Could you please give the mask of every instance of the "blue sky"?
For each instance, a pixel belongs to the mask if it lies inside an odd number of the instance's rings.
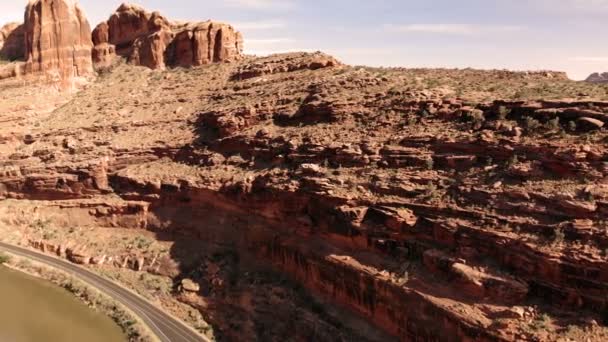
[[[380,0],[213,0],[139,0],[135,2],[151,10],[158,10],[172,19],[195,20],[215,19],[231,23],[244,34],[246,52],[260,55],[283,51],[310,51],[321,50],[334,55],[347,63],[379,66],[503,68],[519,70],[553,69],[567,71],[571,78],[582,79],[594,71],[608,71],[608,0]],[[93,26],[105,18],[123,1],[79,0]],[[12,0],[0,4],[0,22],[20,20],[26,0]]]

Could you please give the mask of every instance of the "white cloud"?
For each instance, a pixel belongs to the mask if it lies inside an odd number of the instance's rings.
[[[292,38],[280,38],[247,39],[245,42],[245,53],[260,56],[278,53],[295,52],[310,52],[318,50],[309,48],[303,46],[302,43]]]
[[[578,56],[580,57],[573,57],[569,59],[572,61],[580,62],[593,63],[608,63],[608,56],[586,56],[588,57],[582,56]]]
[[[230,7],[246,8],[250,9],[269,10],[282,10],[289,9],[295,7],[295,2],[292,0],[225,0],[225,3]]]
[[[248,39],[249,44],[250,43],[261,44],[274,44],[281,43],[292,42],[295,40],[291,38],[268,38],[266,39]]]
[[[573,11],[577,12],[594,13],[599,11],[603,12],[608,10],[608,0],[532,0],[534,1],[526,0],[518,0],[525,2],[524,5],[531,5],[544,11],[563,13],[572,13]]]
[[[436,34],[459,35],[475,35],[487,33],[504,33],[520,31],[525,28],[521,26],[512,26],[508,25],[502,26],[486,25],[464,24],[408,24],[406,25],[385,25],[384,27],[385,31],[399,33],[421,33]]]
[[[270,46],[275,45],[282,45],[295,42],[295,40],[291,38],[268,38],[264,39],[247,39],[245,43],[246,43],[247,46],[262,47]]]
[[[608,0],[566,0],[565,3],[571,3],[574,5],[582,7],[608,8]]]
[[[246,49],[246,54],[260,56],[265,56],[275,54],[283,53],[302,52],[306,52],[313,53],[319,51],[318,49],[303,48],[299,48],[295,47],[294,48],[282,49],[265,49],[267,50],[259,49]]]
[[[266,21],[261,21],[239,22],[232,22],[232,26],[233,26],[239,30],[243,31],[266,30],[284,28],[286,25],[285,21],[281,20],[264,20]]]

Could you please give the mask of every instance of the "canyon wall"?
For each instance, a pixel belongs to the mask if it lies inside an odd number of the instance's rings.
[[[604,179],[606,151],[599,145],[567,144],[560,139],[592,133],[600,136],[608,119],[608,103],[599,101],[495,101],[468,105],[457,99],[405,99],[402,95],[381,90],[359,103],[350,99],[362,89],[393,89],[386,76],[368,77],[356,70],[336,80],[342,65],[330,57],[319,53],[276,56],[230,66],[222,74],[235,89],[219,96],[216,90],[208,91],[212,110],[183,114],[179,107],[147,122],[130,122],[111,127],[93,126],[86,132],[64,131],[22,139],[33,147],[31,153],[18,152],[5,158],[0,195],[12,199],[51,201],[87,224],[150,230],[165,236],[187,236],[189,240],[225,245],[270,265],[321,298],[364,319],[400,341],[503,341],[532,339],[551,340],[558,332],[533,328],[544,314],[565,311],[597,319],[608,306],[605,296],[608,273],[600,251],[608,246],[601,223],[606,214],[606,191],[588,183]],[[243,108],[231,98],[277,83],[278,79],[291,85],[272,95],[272,101]],[[181,270],[176,281],[186,277],[203,288],[220,289],[220,284],[207,284],[195,265]],[[130,260],[137,271],[158,270],[158,259],[116,258],[120,264]],[[54,118],[70,122],[72,111],[83,106],[92,93],[85,93],[80,101],[61,109]],[[580,193],[558,194],[543,185],[549,176]],[[205,313],[202,290],[179,298]],[[144,130],[149,136],[127,141],[129,148],[104,143],[120,136],[134,136]],[[562,132],[562,138],[539,143],[527,138],[546,131]],[[205,92],[187,89],[172,105],[183,106]],[[420,127],[445,129],[446,124],[459,129],[453,136],[431,135]],[[315,131],[326,126],[351,130],[336,143],[333,133]],[[368,121],[364,116],[368,108],[390,108],[383,117]],[[100,259],[81,250],[71,258],[81,263]],[[173,91],[182,80],[162,80],[162,91]],[[60,244],[34,240],[34,246],[55,251]],[[309,72],[327,79],[301,87]],[[424,121],[404,127],[403,113]],[[356,128],[355,122],[374,126],[374,133]],[[563,322],[577,322],[575,316],[559,316]],[[272,78],[269,84],[258,85],[259,77]],[[172,253],[179,255],[181,247],[176,245]],[[49,163],[40,169],[41,159]],[[580,177],[582,183],[570,184]]]
[[[268,340],[269,325],[282,327],[283,333],[314,341],[309,332],[318,330],[322,341],[343,340],[331,334],[358,326],[352,317],[371,323],[369,330],[389,338],[375,340],[430,341],[555,341],[571,333],[571,327],[604,333],[589,340],[605,340],[608,304],[608,157],[607,142],[608,101],[604,87],[571,82],[562,73],[458,70],[423,70],[350,67],[321,52],[281,54],[260,58],[242,56],[242,36],[229,25],[212,22],[178,23],[134,5],[123,4],[92,32],[77,3],[70,0],[37,0],[28,4],[25,24],[4,27],[0,37],[5,55],[25,59],[0,70],[1,75],[36,74],[55,75],[62,80],[91,75],[94,67],[110,69],[91,86],[56,106],[34,103],[45,89],[0,82],[3,92],[0,132],[0,201],[35,203],[36,215],[54,218],[61,228],[47,233],[43,223],[24,228],[41,236],[35,239],[24,238],[31,246],[85,264],[110,263],[104,254],[92,255],[87,247],[52,240],[59,230],[97,227],[154,232],[159,239],[176,241],[172,248],[150,257],[135,255],[131,246],[112,259],[115,266],[167,277],[172,289],[166,292],[205,314],[233,340]],[[339,309],[338,320],[279,316],[276,302],[298,305],[285,299],[289,291],[313,295],[327,305],[312,308],[316,314]],[[248,259],[225,266],[214,256],[185,263],[184,251],[197,255],[212,244]],[[243,266],[254,262],[288,278],[270,291]],[[132,64],[157,69],[219,63],[213,67],[151,73],[114,61],[124,57]],[[245,317],[265,315],[272,320],[245,327],[247,334],[237,331],[238,321],[224,310]],[[236,283],[252,292],[234,299],[227,290]],[[25,44],[22,53],[15,42],[22,33]],[[189,292],[178,290],[186,281]]]

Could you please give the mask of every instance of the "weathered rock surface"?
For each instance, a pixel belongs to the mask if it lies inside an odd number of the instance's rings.
[[[116,231],[148,229],[174,244],[168,252],[139,254],[135,240],[125,252],[110,252],[97,240],[72,245],[38,234],[33,244],[50,252],[76,246],[76,262],[100,263],[169,277],[177,299],[199,310],[230,341],[252,335],[260,341],[297,339],[320,341],[513,341],[606,340],[608,275],[606,260],[608,200],[607,99],[604,87],[566,80],[558,73],[521,73],[498,71],[364,68],[339,65],[321,54],[292,53],[261,58],[245,57],[241,61],[154,77],[122,64],[34,125],[27,122],[37,107],[22,106],[24,89],[0,83],[8,94],[0,102],[9,109],[0,115],[0,193],[3,203],[37,203],[37,216],[66,218],[59,227],[100,226]],[[364,326],[367,331],[391,336],[376,339],[353,329]],[[325,304],[302,310],[319,297]],[[596,320],[596,336],[584,322]],[[219,245],[226,253],[215,253],[207,244]],[[305,293],[305,300],[294,300],[293,292]],[[567,336],[577,328],[586,336]],[[575,101],[582,88],[589,96]]]
[[[248,64],[241,67],[232,77],[236,80],[241,80],[277,73],[282,73],[303,70],[314,70],[340,66],[341,64],[336,58],[320,52],[310,54],[305,53],[299,54],[288,54],[290,55],[280,54],[257,59],[255,63]]]
[[[0,59],[12,61],[21,59],[25,56],[24,43],[25,38],[24,33],[24,25],[17,23],[10,23],[0,27]]]
[[[604,72],[602,73],[594,73],[587,77],[586,82],[595,83],[608,83],[608,72]]]
[[[91,75],[93,71],[91,58],[92,52],[91,30],[88,22],[81,8],[75,0],[37,0],[29,2],[26,9],[24,26],[25,34],[25,73],[36,73],[57,74],[61,80]]]
[[[243,45],[242,36],[229,25],[210,21],[197,23],[174,23],[157,12],[149,12],[139,6],[127,4],[122,4],[108,20],[98,25],[93,32],[94,52],[94,61],[96,66],[100,67],[107,66],[116,54],[127,58],[132,64],[145,66],[155,69],[167,66],[195,66],[213,63],[234,61],[241,58]]]
[[[236,31],[233,27],[227,24],[208,21],[206,22],[179,25],[173,30],[177,32],[167,51],[167,63],[172,66],[182,66],[182,67],[203,65],[212,63],[227,62],[233,62],[241,58],[243,46],[243,39],[240,33]]]

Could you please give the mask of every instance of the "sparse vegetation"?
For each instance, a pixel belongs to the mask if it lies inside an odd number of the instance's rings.
[[[519,163],[519,158],[517,154],[513,154],[509,159],[507,162],[507,166],[510,167],[515,165]]]
[[[499,106],[498,111],[498,120],[506,120],[511,111],[511,110],[504,106]]]
[[[529,134],[534,134],[539,133],[539,131],[542,126],[542,124],[537,120],[531,117],[528,116],[524,118],[524,126]]]
[[[425,163],[426,165],[426,169],[429,170],[433,170],[434,166],[434,162],[433,158],[428,158]]]
[[[0,265],[6,264],[7,263],[11,261],[11,257],[8,255],[4,253],[0,252]]]
[[[559,117],[556,117],[546,122],[548,123],[545,124],[546,129],[550,131],[557,131],[561,130],[560,120]]]
[[[563,229],[556,229],[553,236],[553,240],[552,242],[554,246],[556,246],[560,245],[564,242],[565,236]]]
[[[587,184],[597,185],[605,174],[602,163],[605,128],[588,134],[586,125],[576,128],[576,117],[552,107],[550,99],[573,98],[585,91],[594,102],[608,98],[607,88],[534,73],[499,71],[346,67],[288,71],[294,60],[245,58],[241,61],[187,69],[148,71],[120,63],[82,90],[46,117],[46,107],[19,108],[20,93],[7,86],[2,109],[6,114],[5,136],[36,135],[32,145],[15,142],[15,169],[7,173],[28,175],[27,184],[42,196],[66,199],[57,205],[66,206],[86,200],[92,207],[74,209],[86,222],[80,227],[64,227],[59,217],[53,221],[32,220],[61,209],[37,203],[40,213],[17,224],[31,238],[86,245],[92,254],[134,259],[156,260],[151,270],[167,277],[115,267],[108,263],[90,267],[125,284],[150,299],[168,306],[201,331],[211,330],[201,317],[201,313],[261,340],[283,337],[264,335],[264,315],[298,315],[297,330],[320,329],[320,333],[333,332],[331,311],[290,287],[285,275],[274,273],[265,278],[234,260],[253,259],[206,250],[211,247],[193,236],[221,240],[234,233],[256,236],[250,247],[264,246],[263,254],[294,267],[312,268],[326,261],[294,241],[300,236],[340,257],[349,255],[348,272],[361,273],[364,293],[348,293],[374,311],[376,305],[385,305],[378,287],[387,283],[398,297],[401,290],[437,293],[436,283],[462,313],[458,317],[491,321],[504,310],[502,298],[487,298],[493,304],[481,309],[441,272],[425,266],[393,272],[402,255],[421,257],[430,249],[445,247],[446,259],[473,267],[472,277],[486,277],[499,284],[530,274],[526,266],[506,261],[504,247],[492,249],[493,245],[511,246],[537,266],[546,255],[584,251],[586,260],[605,261],[605,247],[593,238],[580,238],[564,223],[582,226],[581,234],[598,237],[603,229],[582,219],[607,199],[602,189],[582,191]],[[92,204],[95,200],[124,203],[125,198],[180,207],[162,212],[152,205],[147,223],[163,232],[189,233],[187,243],[160,241],[150,232],[90,227],[99,224],[119,227],[142,224],[128,215],[129,206],[108,213]],[[112,156],[112,195],[99,190],[93,182],[99,156]],[[246,79],[233,79],[236,70],[247,64],[258,64],[263,76]],[[542,329],[571,323],[540,316],[530,336],[543,335]],[[505,327],[526,327],[534,315],[526,311],[525,322],[505,317]],[[320,164],[323,168],[309,175],[298,172],[297,166],[305,163]],[[191,222],[172,216],[188,210],[187,201],[198,211]],[[184,276],[201,288],[184,294],[179,287]],[[79,145],[74,149],[63,149],[60,136],[72,135]],[[575,105],[596,112],[608,112],[595,103]],[[44,170],[42,159],[53,157],[52,175]],[[70,180],[70,187],[54,182],[56,172]],[[334,268],[322,270],[323,282],[330,283]],[[373,264],[387,265],[372,271],[366,253],[373,254]],[[551,286],[569,291],[568,285],[545,279]],[[216,204],[230,213],[203,210]],[[282,245],[284,235],[293,237],[293,244]],[[359,242],[364,244],[366,254],[359,257]],[[24,241],[23,236],[11,231],[15,241]],[[477,248],[477,239],[484,239],[484,248]],[[206,196],[186,196],[190,190]],[[27,122],[39,112],[35,125]],[[257,235],[259,225],[269,230]],[[510,292],[510,285],[496,292]],[[200,311],[177,301],[177,297]],[[483,289],[491,297],[496,291]],[[553,303],[546,311],[553,314]]]
[[[550,316],[544,313],[538,316],[532,323],[531,327],[535,330],[537,331],[542,330],[546,330],[550,329],[551,324],[552,320]]]

